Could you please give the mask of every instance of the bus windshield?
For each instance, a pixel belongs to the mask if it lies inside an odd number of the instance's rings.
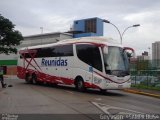
[[[111,46],[109,46],[108,49],[103,49],[104,62],[106,74],[115,75],[119,77],[123,77],[127,75],[129,75],[129,65],[128,58],[126,53],[123,49],[123,48]],[[104,48],[106,48],[105,46]]]

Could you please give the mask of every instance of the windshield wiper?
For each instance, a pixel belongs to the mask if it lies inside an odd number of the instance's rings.
[[[119,70],[112,70],[111,73],[111,75],[114,75],[118,77],[123,77],[129,75],[129,71]]]

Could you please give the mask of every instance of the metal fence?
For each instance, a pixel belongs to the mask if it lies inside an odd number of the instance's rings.
[[[130,65],[130,71],[132,82],[132,86],[138,86],[144,88],[151,88],[160,90],[160,60],[142,60],[140,61],[132,62]]]

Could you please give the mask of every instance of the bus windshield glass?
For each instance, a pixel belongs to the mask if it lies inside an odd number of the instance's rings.
[[[109,46],[107,50],[106,48],[108,47],[103,47],[106,49],[103,49],[104,62],[106,74],[115,75],[119,77],[123,77],[127,75],[129,75],[129,65],[128,58],[126,53],[123,49],[123,48],[111,46]]]

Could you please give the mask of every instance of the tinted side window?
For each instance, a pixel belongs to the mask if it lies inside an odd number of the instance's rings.
[[[46,57],[52,57],[52,52],[50,48],[38,48],[37,51],[37,53],[35,57],[37,58]]]
[[[61,46],[55,46],[50,49],[52,49],[52,53],[53,57],[64,56],[73,56],[73,45],[63,45]]]
[[[38,51],[37,52],[35,56],[35,58],[51,57],[56,57],[69,56],[73,56],[73,45],[62,45],[60,46],[56,46],[43,48],[33,49]],[[31,57],[27,52],[25,55],[26,58],[31,58]]]
[[[43,57],[56,57],[69,56],[73,56],[73,45],[63,45],[61,46],[56,46],[45,48],[40,48],[38,49],[36,57],[40,57],[38,58]]]
[[[21,56],[20,54],[20,58],[21,60],[24,56],[26,58],[31,58],[30,54],[26,53],[25,54],[24,53],[22,58],[22,54]]]
[[[92,66],[97,69],[101,71],[102,71],[102,63],[100,53],[99,48],[93,45],[83,44],[78,44],[80,45],[76,45],[76,49],[78,58],[89,65]]]

